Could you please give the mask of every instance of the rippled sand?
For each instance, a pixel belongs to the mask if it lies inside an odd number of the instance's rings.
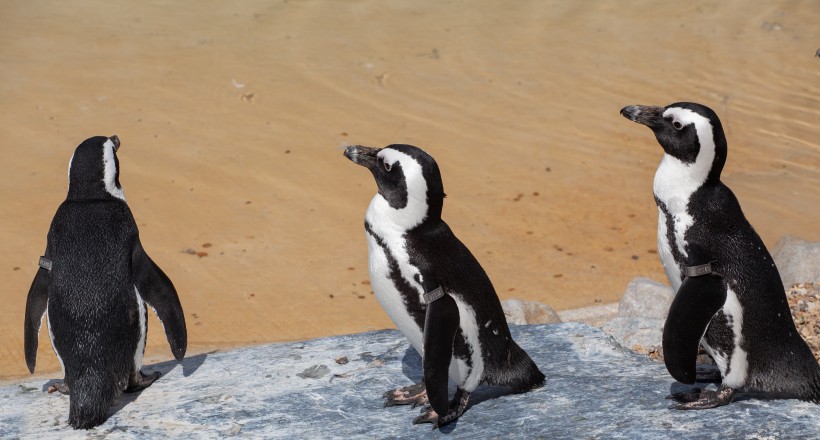
[[[66,165],[75,145],[91,135],[120,135],[121,182],[140,227],[143,245],[177,285],[189,325],[190,353],[236,345],[309,338],[392,326],[369,290],[363,216],[375,188],[370,174],[341,157],[344,144],[411,143],[424,148],[439,160],[447,195],[444,218],[487,269],[501,297],[542,301],[560,309],[617,301],[629,280],[636,276],[665,279],[655,251],[656,212],[650,185],[661,151],[649,130],[624,120],[617,111],[626,104],[667,104],[681,100],[701,102],[718,111],[728,132],[729,159],[723,178],[737,194],[747,215],[770,247],[785,233],[820,241],[820,59],[813,57],[820,42],[820,2],[744,2],[480,2],[290,2],[286,1],[109,3],[5,2],[0,6],[0,160],[4,168],[0,184],[0,273],[5,273],[0,299],[0,378],[24,374],[22,323],[26,296],[52,215],[66,194]],[[151,316],[147,360],[171,358],[157,319]],[[43,329],[37,370],[51,373],[59,368]]]

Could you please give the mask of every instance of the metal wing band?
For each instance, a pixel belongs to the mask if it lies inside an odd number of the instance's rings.
[[[429,304],[443,297],[446,294],[440,286],[430,292],[423,294],[425,304]]]
[[[52,269],[52,261],[48,259],[43,256],[42,255],[39,259],[39,267],[40,267],[49,271],[53,270]]]
[[[714,261],[702,265],[685,267],[685,277],[695,277],[702,276],[714,273],[713,267]]]

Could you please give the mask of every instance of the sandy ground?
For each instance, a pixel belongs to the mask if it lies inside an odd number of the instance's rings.
[[[820,3],[813,1],[631,2],[265,1],[28,2],[11,0],[0,3],[0,196],[0,305],[0,378],[25,374],[22,328],[25,300],[53,213],[66,195],[66,166],[75,146],[90,135],[120,135],[121,181],[147,250],[176,283],[188,319],[190,353],[245,344],[317,337],[392,326],[369,290],[363,214],[376,188],[370,174],[341,157],[344,144],[412,143],[438,158],[447,192],[444,218],[481,261],[502,297],[541,301],[563,309],[616,301],[633,276],[665,280],[655,250],[656,213],[650,184],[661,152],[649,130],[621,118],[618,109],[627,104],[667,104],[682,100],[706,103],[719,113],[727,130],[729,157],[723,180],[736,192],[748,217],[771,248],[783,233],[820,241],[820,59],[813,57],[820,44]],[[149,321],[148,360],[171,358],[157,319]],[[37,370],[48,373],[59,369],[43,326]]]

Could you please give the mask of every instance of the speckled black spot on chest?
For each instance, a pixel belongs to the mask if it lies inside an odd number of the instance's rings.
[[[401,164],[397,162],[394,164],[389,172],[378,175],[376,179],[378,188],[378,192],[387,201],[391,208],[396,209],[402,209],[406,207],[408,202],[408,190],[406,180]]]
[[[675,229],[675,223],[673,217],[663,202],[655,196],[656,205],[660,208],[664,215],[666,224],[666,238],[672,255],[676,263],[681,266],[685,259],[683,255],[680,251],[676,240]],[[681,281],[683,278],[683,272],[681,269]]]
[[[402,276],[398,261],[384,240],[374,232],[370,224],[365,220],[365,228],[368,235],[372,237],[383,251],[388,262],[389,278],[400,294],[403,303],[407,311],[419,327],[423,330],[426,311],[426,305],[422,303],[419,295],[415,288]]]

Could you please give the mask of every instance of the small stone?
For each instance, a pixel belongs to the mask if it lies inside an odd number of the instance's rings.
[[[329,373],[330,369],[325,365],[315,365],[310,367],[309,367],[302,372],[295,374],[299,377],[306,379],[317,379],[322,377]]]
[[[335,358],[335,362],[340,365],[344,365],[348,363],[349,361],[347,357],[345,356],[340,356]]]
[[[799,283],[809,283],[820,281],[820,243],[814,243],[806,241],[794,236],[786,235],[777,244],[773,250],[772,257],[780,273],[783,284],[787,287]]]
[[[538,302],[526,301],[515,299],[509,299],[502,302],[502,307],[508,324],[518,325],[529,324],[537,324],[558,323],[562,320],[557,313],[549,306]]]
[[[630,282],[625,291],[619,304],[619,317],[629,317],[659,319],[665,320],[668,311],[674,297],[674,293],[671,288],[663,284],[647,278],[635,278]]]

